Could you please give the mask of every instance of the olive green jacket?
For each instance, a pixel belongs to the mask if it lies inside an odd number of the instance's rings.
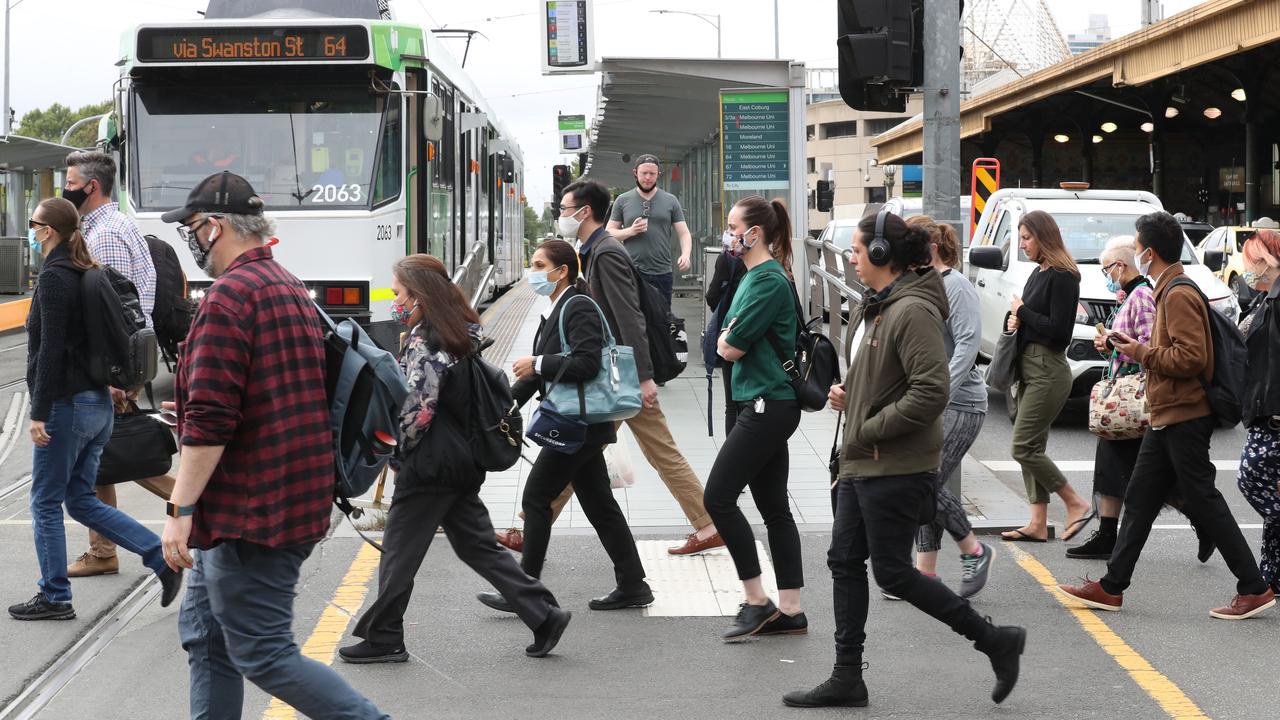
[[[852,349],[851,365],[844,384],[846,395],[846,414],[839,477],[874,477],[911,474],[937,470],[942,442],[942,414],[949,400],[949,369],[942,328],[950,310],[943,282],[935,269],[906,271],[893,285],[883,300],[869,294],[862,304],[860,322],[866,324],[864,335]]]

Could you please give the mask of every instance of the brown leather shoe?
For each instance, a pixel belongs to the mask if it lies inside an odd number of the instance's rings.
[[[68,577],[73,578],[87,577],[113,574],[117,574],[119,569],[118,557],[114,556],[107,558],[99,558],[86,552],[68,566],[67,573]]]
[[[1254,616],[1269,608],[1273,607],[1276,603],[1275,592],[1269,587],[1264,593],[1249,595],[1235,595],[1229,605],[1211,610],[1210,614],[1213,618],[1228,620],[1243,620]]]
[[[524,545],[523,532],[519,529],[513,527],[503,531],[495,531],[496,541],[501,545],[515,552],[522,552]]]
[[[724,547],[724,541],[718,532],[713,534],[704,540],[698,540],[696,532],[688,535],[684,544],[677,547],[669,547],[667,552],[671,555],[690,555],[697,554],[720,547]]]
[[[1056,588],[1061,592],[1091,608],[1109,611],[1120,611],[1123,598],[1122,594],[1112,595],[1103,590],[1099,582],[1086,580],[1085,584],[1081,586],[1072,586],[1060,583]]]

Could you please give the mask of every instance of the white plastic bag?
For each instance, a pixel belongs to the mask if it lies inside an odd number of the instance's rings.
[[[604,450],[604,456],[612,489],[630,488],[634,483],[634,469],[629,448],[629,444],[622,433],[618,433],[618,438],[616,443],[606,446]]]

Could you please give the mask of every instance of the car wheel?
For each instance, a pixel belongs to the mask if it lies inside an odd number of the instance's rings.
[[[1231,279],[1230,286],[1237,296],[1238,301],[1242,309],[1246,307],[1252,299],[1253,292],[1245,282],[1242,276],[1236,275]]]
[[[1006,410],[1008,418],[1011,423],[1015,422],[1017,417],[1019,396],[1019,383],[1014,382],[1009,388],[1004,391]]]

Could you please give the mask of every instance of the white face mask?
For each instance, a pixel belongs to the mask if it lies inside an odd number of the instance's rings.
[[[1150,260],[1144,263],[1141,259],[1141,257],[1151,250],[1148,248],[1140,253],[1135,254],[1135,265],[1139,273],[1144,276],[1148,275],[1152,262]]]
[[[576,238],[581,222],[576,216],[585,206],[580,208],[569,216],[561,216],[558,220],[558,228],[562,236],[569,238]]]

